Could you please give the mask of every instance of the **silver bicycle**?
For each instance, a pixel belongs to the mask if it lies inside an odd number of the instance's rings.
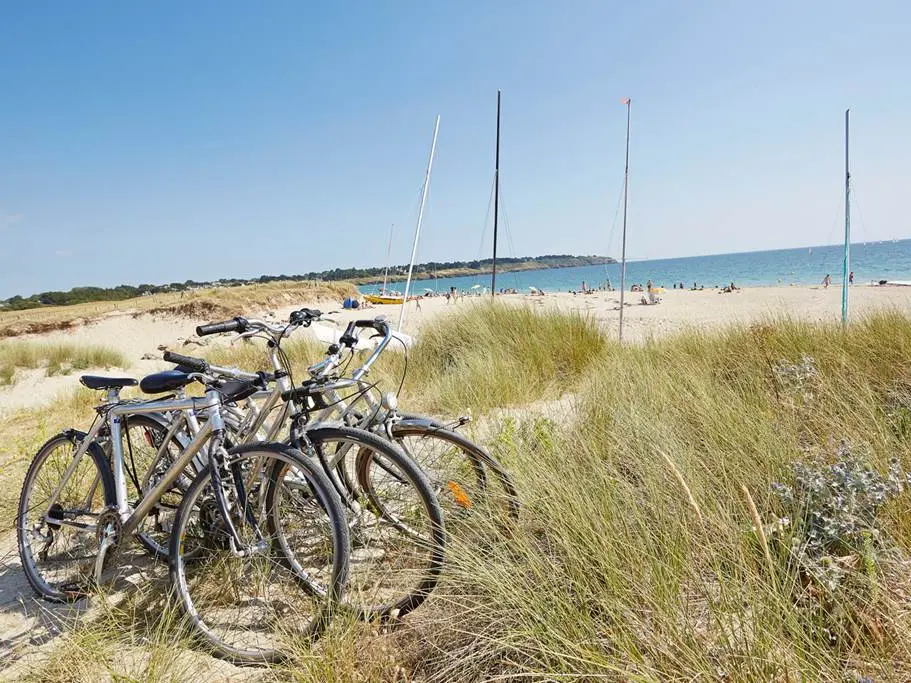
[[[340,423],[369,431],[397,445],[419,465],[428,478],[447,518],[447,527],[452,533],[456,520],[482,515],[507,523],[518,519],[520,506],[518,492],[508,472],[486,449],[455,430],[471,421],[469,417],[461,417],[447,425],[429,417],[399,412],[397,396],[392,391],[380,394],[368,379],[370,369],[395,337],[384,319],[351,321],[337,343],[329,345],[325,359],[308,368],[308,380],[296,388],[290,386],[287,363],[283,361],[278,343],[269,344],[269,359],[277,381],[271,390],[258,392],[237,405],[229,406],[227,420],[236,442],[274,441],[280,437],[294,412],[303,408],[314,415],[314,425]],[[202,359],[166,352],[165,359],[189,369],[209,371],[229,379],[253,375],[236,369],[212,366]],[[363,363],[346,377],[337,376],[338,370],[355,356],[360,332],[373,329],[380,341]],[[275,325],[273,331],[283,330],[285,334],[322,317],[319,311],[303,309],[288,326]],[[243,321],[247,324],[240,337],[250,337],[262,325],[261,321]],[[333,477],[342,497],[350,486]],[[323,463],[328,471],[336,471],[338,463]],[[200,326],[196,332],[208,332],[208,326]]]
[[[169,529],[169,576],[186,620],[216,654],[239,661],[268,662],[281,659],[290,643],[318,635],[342,595],[347,574],[350,540],[339,496],[316,464],[288,445],[258,443],[225,450],[224,405],[257,392],[257,385],[250,381],[228,388],[208,374],[163,372],[145,377],[139,386],[149,394],[180,390],[196,378],[207,385],[204,398],[175,397],[148,401],[120,399],[121,389],[138,384],[135,379],[82,376],[83,386],[107,392],[88,433],[69,429],[48,440],[34,457],[24,480],[17,516],[17,538],[22,565],[29,583],[40,596],[53,601],[74,601],[91,593],[121,567],[131,537],[149,540],[143,524],[160,513],[163,500],[178,491],[179,503]],[[196,430],[164,470],[146,479],[147,487],[132,501],[128,489],[123,424],[133,417],[179,414],[201,417]],[[206,464],[195,471],[193,461]]]
[[[343,603],[368,619],[403,616],[423,603],[437,584],[443,564],[446,537],[443,512],[430,482],[417,464],[389,440],[338,420],[309,421],[312,410],[305,385],[294,387],[288,364],[282,361],[281,342],[296,329],[319,317],[319,311],[297,310],[285,325],[241,318],[196,328],[199,336],[231,331],[246,336],[263,336],[268,341],[274,361],[274,372],[254,373],[211,365],[204,360],[166,352],[165,359],[179,364],[174,376],[200,371],[222,378],[227,389],[249,380],[273,387],[242,398],[225,408],[226,435],[232,445],[268,442],[280,439],[312,457],[319,464],[343,502],[352,543],[349,578]],[[174,414],[164,417],[150,440],[157,445],[152,472],[173,459],[174,443],[191,438],[203,420],[194,423],[193,416]],[[245,413],[241,405],[252,406],[253,412]]]

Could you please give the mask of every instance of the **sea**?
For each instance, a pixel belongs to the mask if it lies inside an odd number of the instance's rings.
[[[645,285],[650,278],[655,285],[671,289],[674,283],[683,283],[688,290],[695,285],[710,288],[725,286],[733,282],[737,286],[759,286],[820,284],[828,273],[835,285],[842,281],[844,245],[828,245],[814,247],[650,260],[627,260],[627,286],[637,283]],[[584,281],[587,287],[600,287],[609,281],[613,287],[620,287],[620,264],[604,265],[497,273],[497,289],[506,288],[527,292],[533,287],[547,292],[580,290]],[[851,266],[856,284],[886,281],[911,281],[911,239],[851,244]],[[419,295],[429,291],[443,293],[453,286],[461,292],[488,291],[491,283],[490,274],[413,281],[412,292]],[[361,293],[377,293],[382,285],[374,284],[361,286]],[[404,289],[404,282],[397,282],[391,286],[400,291]]]

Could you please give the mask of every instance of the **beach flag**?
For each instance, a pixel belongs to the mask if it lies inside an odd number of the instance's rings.
[[[622,98],[621,103],[625,105],[631,104],[630,103],[630,98],[626,97],[627,98]]]

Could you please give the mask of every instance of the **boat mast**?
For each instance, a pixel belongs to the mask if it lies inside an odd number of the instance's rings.
[[[628,201],[629,171],[629,152],[630,136],[631,102],[631,98],[624,98],[622,101],[627,107],[626,145],[625,164],[623,199],[624,203],[622,237],[621,271],[620,286],[619,340],[622,344],[623,338],[623,323],[625,288],[626,262],[626,244]]]
[[[392,224],[390,230],[390,231],[387,249],[387,256],[385,268],[384,273],[384,278],[381,293],[382,294],[386,293],[387,278],[391,255],[391,250],[394,228],[394,224]]]
[[[850,273],[850,180],[849,157],[849,119],[850,109],[845,110],[845,231],[843,277],[842,296],[842,323],[843,327],[847,327],[848,317],[848,289]]]
[[[397,328],[400,333],[403,327],[405,308],[407,304],[413,269],[423,217],[427,193],[429,188],[432,167],[440,120],[440,116],[438,115],[435,122],[431,148],[423,186],[413,245],[404,294]]]
[[[501,92],[502,91],[498,90],[497,97],[496,134],[495,171],[494,200],[493,250],[491,296],[494,297],[496,293],[496,270],[497,248],[498,224],[499,175],[500,145],[500,114]]]

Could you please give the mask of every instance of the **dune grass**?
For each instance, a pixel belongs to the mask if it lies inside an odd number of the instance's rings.
[[[715,334],[694,334],[642,347],[609,348],[579,389],[576,407],[557,421],[541,417],[503,423],[491,447],[515,472],[525,504],[522,527],[508,541],[480,546],[457,538],[451,559],[449,592],[432,628],[435,657],[420,668],[432,679],[551,678],[558,680],[743,680],[768,681],[908,680],[911,675],[909,556],[911,497],[903,484],[862,531],[861,545],[839,531],[868,484],[826,485],[825,472],[846,468],[843,440],[866,465],[884,474],[893,458],[906,470],[911,466],[911,434],[904,413],[911,407],[908,355],[911,350],[911,321],[898,315],[881,315],[853,325],[846,335],[834,327],[782,322]],[[830,495],[833,541],[816,558],[821,575],[805,559],[819,528],[810,523],[819,511],[804,506]],[[786,506],[772,488],[775,481],[794,488],[796,462],[811,467],[818,493]]]
[[[340,619],[313,651],[303,645],[287,664],[263,675],[295,680],[371,680],[862,681],[911,680],[911,498],[906,477],[878,489],[877,476],[911,468],[911,318],[884,313],[853,323],[846,334],[837,327],[780,320],[717,332],[693,332],[640,346],[617,347],[585,318],[481,306],[429,326],[410,354],[405,399],[422,409],[447,413],[475,408],[492,451],[513,471],[524,503],[520,522],[507,537],[491,526],[474,537],[452,538],[445,580],[427,603],[390,634]],[[266,359],[263,349],[247,345],[211,351],[212,361],[251,367]],[[319,345],[303,342],[287,347],[298,371],[321,354]],[[390,354],[375,376],[391,383],[402,368],[403,356]],[[50,428],[46,418],[30,412],[17,433]],[[155,648],[166,648],[166,634],[154,636]],[[509,406],[512,417],[502,417],[495,409]],[[61,412],[88,407],[74,402]],[[552,400],[569,393],[570,403]]]
[[[11,384],[15,381],[16,368],[29,369],[44,368],[47,375],[68,374],[72,371],[93,368],[127,367],[128,362],[121,352],[101,346],[64,343],[49,344],[38,342],[12,341],[2,341],[0,345],[0,386]]]
[[[402,399],[411,411],[417,409],[442,414],[456,414],[467,411],[482,414],[494,408],[521,405],[570,391],[577,382],[607,350],[609,344],[600,329],[583,316],[546,311],[535,311],[528,307],[482,304],[438,320],[422,329],[418,342],[406,355],[394,339],[372,370],[370,378],[386,390],[396,390],[404,374]],[[214,347],[205,356],[216,365],[240,367],[249,370],[271,370],[267,347],[261,339],[227,346]],[[306,367],[325,357],[326,347],[304,329],[281,345],[290,359],[294,377],[299,381],[307,377]],[[348,369],[354,369],[367,358],[371,350],[360,350]]]

